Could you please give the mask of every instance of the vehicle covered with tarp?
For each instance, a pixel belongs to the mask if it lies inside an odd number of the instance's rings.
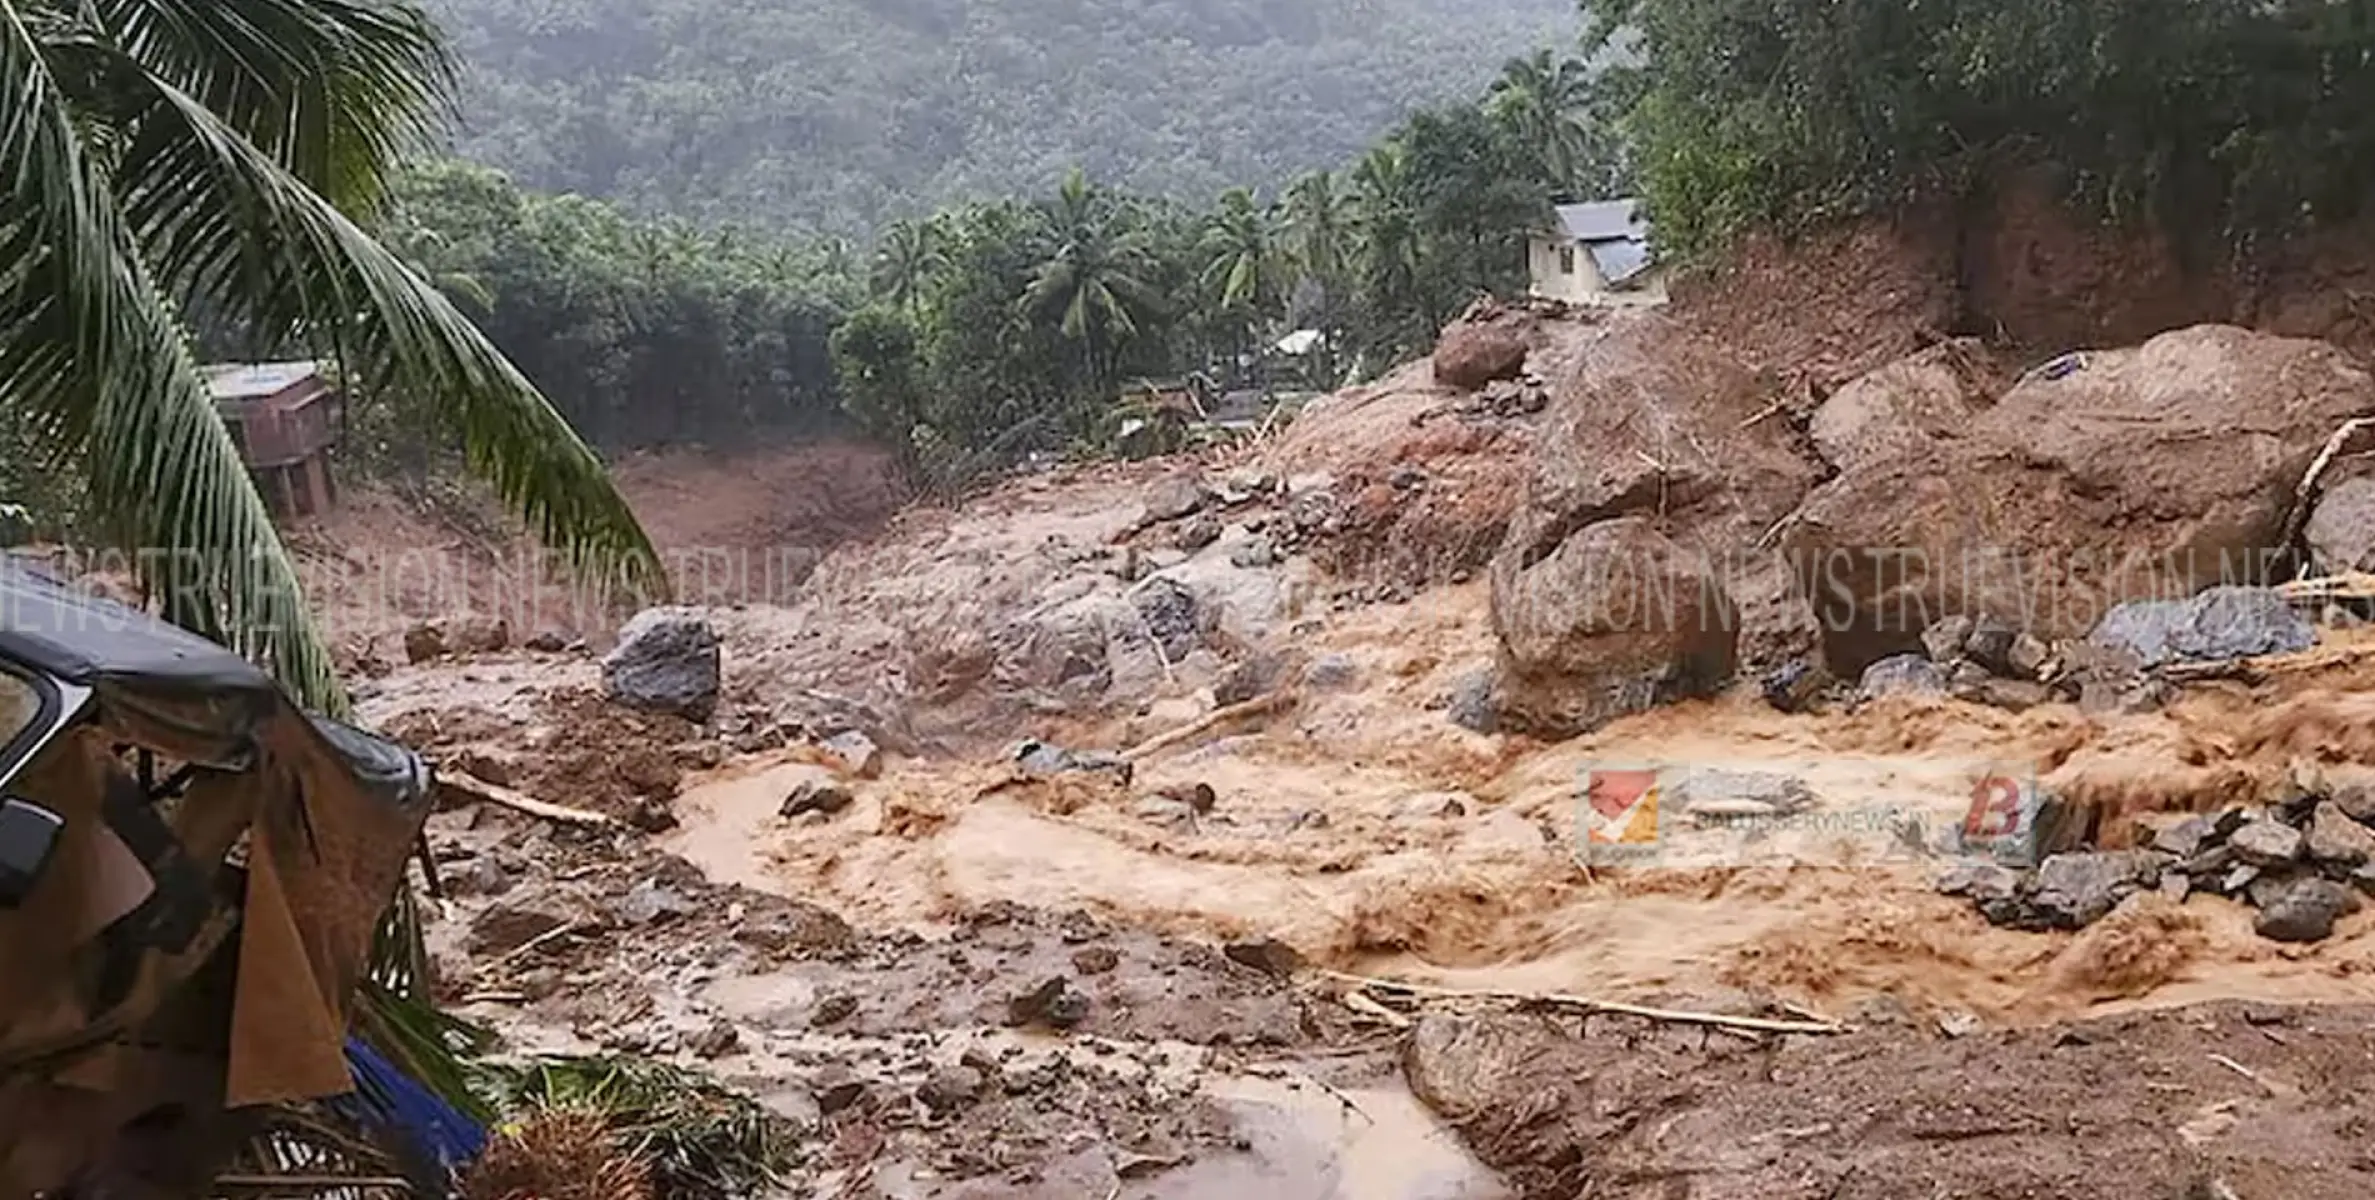
[[[222,647],[130,607],[77,591],[18,563],[0,564],[0,1200],[34,1196],[196,1196],[271,1106],[337,1097],[355,1088],[346,1052],[351,1004],[367,966],[375,926],[398,889],[432,803],[430,771],[413,752],[348,725],[304,712],[260,669]]]

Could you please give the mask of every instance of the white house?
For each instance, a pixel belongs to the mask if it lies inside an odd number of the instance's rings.
[[[1556,206],[1554,228],[1536,231],[1529,239],[1530,295],[1580,304],[1656,304],[1665,301],[1664,283],[1650,252],[1649,226],[1640,214],[1638,200],[1620,200]]]

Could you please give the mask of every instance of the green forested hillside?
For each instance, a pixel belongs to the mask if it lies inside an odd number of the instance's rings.
[[[1205,202],[1230,184],[1281,184],[1304,169],[1342,164],[1418,104],[1474,96],[1504,60],[1541,44],[1571,45],[1579,25],[1573,0],[429,0],[468,63],[458,152],[508,170],[528,186],[615,197],[641,209],[854,236],[955,199],[1044,192],[1074,163],[1101,180],[1134,191]]]

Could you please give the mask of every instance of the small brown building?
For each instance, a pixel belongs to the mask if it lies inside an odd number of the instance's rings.
[[[311,514],[328,510],[334,497],[327,452],[335,443],[342,424],[342,400],[319,363],[230,364],[208,368],[211,393],[231,435],[268,503],[284,513]]]

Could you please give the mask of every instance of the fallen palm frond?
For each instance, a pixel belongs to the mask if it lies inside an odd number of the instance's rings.
[[[592,1057],[541,1059],[515,1067],[489,1067],[486,1088],[505,1111],[600,1113],[618,1150],[648,1168],[653,1195],[665,1200],[722,1200],[755,1194],[776,1178],[793,1158],[788,1126],[749,1097],[730,1091],[707,1077],[663,1063],[628,1058]],[[473,1188],[472,1200],[501,1200],[482,1196]]]
[[[625,1151],[606,1114],[589,1109],[553,1108],[532,1113],[499,1134],[465,1180],[462,1200],[651,1200],[655,1195],[650,1169],[641,1159]]]

